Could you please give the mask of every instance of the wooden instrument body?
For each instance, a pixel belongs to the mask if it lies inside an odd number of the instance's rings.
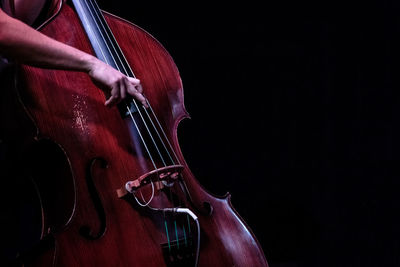
[[[48,219],[44,208],[42,238],[54,236],[54,248],[47,251],[47,258],[40,258],[25,265],[54,266],[166,266],[160,246],[166,239],[165,229],[156,223],[153,216],[126,200],[118,198],[116,191],[128,181],[136,179],[146,171],[140,161],[150,161],[135,151],[129,131],[117,108],[104,107],[105,96],[91,81],[87,74],[72,71],[46,70],[23,65],[18,68],[16,83],[19,100],[36,127],[35,140],[49,140],[57,145],[65,156],[64,173],[54,177],[54,187],[44,189],[53,191],[52,196],[60,192],[58,203],[65,201],[56,211],[63,214],[56,225]],[[190,200],[182,192],[176,194],[199,218],[201,230],[201,241],[199,266],[268,266],[262,250],[255,237],[231,205],[229,195],[221,198],[212,195],[202,188],[187,166],[178,144],[177,129],[179,122],[188,116],[183,103],[183,88],[178,70],[172,58],[156,39],[139,27],[105,12],[107,22],[136,76],[140,79],[148,99],[180,161],[184,166],[182,176],[190,195]],[[76,14],[70,6],[64,4],[57,15],[40,29],[41,32],[55,39],[89,53],[93,52]],[[173,207],[173,203],[160,192],[156,192],[155,205]],[[145,199],[149,198],[151,189],[143,188]],[[56,180],[61,178],[68,181],[60,182],[63,188],[58,188]]]

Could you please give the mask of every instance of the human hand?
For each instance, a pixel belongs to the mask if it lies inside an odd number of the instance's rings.
[[[141,85],[139,80],[135,78],[129,77],[123,74],[109,65],[97,59],[92,62],[92,63],[88,73],[90,77],[94,84],[98,87],[106,94],[107,98],[105,102],[105,106],[111,107],[117,104],[127,96],[127,94],[131,95],[143,105],[147,108],[148,106],[145,98],[143,95],[143,89]]]

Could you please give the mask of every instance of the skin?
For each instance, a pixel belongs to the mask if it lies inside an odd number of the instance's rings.
[[[147,107],[146,100],[143,95],[143,90],[139,80],[131,77],[126,76],[117,70],[89,54],[50,38],[39,32],[22,22],[9,16],[0,9],[0,55],[20,63],[42,68],[71,70],[85,72],[89,75],[94,84],[102,90],[107,96],[105,103],[106,107],[111,107],[117,104],[129,94]]]

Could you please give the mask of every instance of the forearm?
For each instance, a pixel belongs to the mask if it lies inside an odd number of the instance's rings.
[[[139,80],[127,76],[91,55],[50,38],[23,23],[8,16],[0,8],[0,55],[21,63],[44,68],[82,71],[87,72],[94,83],[108,95],[110,96],[105,103],[106,106],[111,106],[116,104],[128,94],[132,95],[147,108],[147,103],[142,93],[142,88]]]
[[[18,62],[44,68],[64,69],[89,72],[91,68],[91,64],[98,59],[90,55],[72,47],[64,44],[48,37],[25,24],[6,15],[0,9],[0,38],[0,54],[8,58]]]

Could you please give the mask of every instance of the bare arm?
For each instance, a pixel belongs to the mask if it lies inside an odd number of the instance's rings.
[[[85,72],[89,74],[93,82],[101,89],[110,96],[105,103],[106,106],[111,106],[117,103],[128,94],[132,95],[144,105],[147,106],[145,99],[142,94],[142,88],[139,80],[126,76],[93,56],[67,45],[50,38],[28,26],[20,21],[10,17],[0,9],[0,54],[21,63],[38,67],[46,68],[72,70]]]

